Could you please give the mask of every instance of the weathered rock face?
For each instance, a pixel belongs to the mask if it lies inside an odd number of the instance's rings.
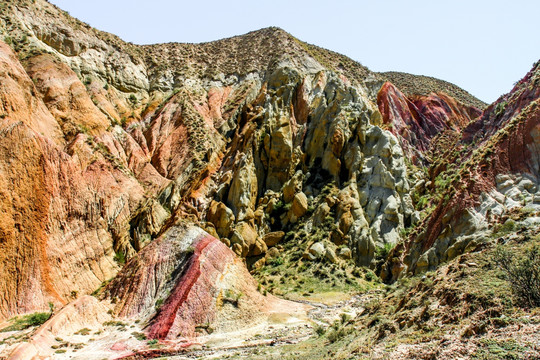
[[[434,268],[442,262],[449,260],[466,251],[472,250],[490,240],[485,231],[495,224],[502,223],[508,218],[508,214],[519,208],[533,212],[536,208],[539,174],[538,129],[540,125],[540,115],[538,105],[540,91],[537,81],[540,71],[537,63],[534,67],[515,87],[512,92],[499,99],[497,103],[487,108],[482,116],[463,130],[461,142],[470,148],[464,157],[463,166],[456,171],[456,176],[451,181],[444,197],[439,201],[431,214],[419,225],[418,229],[403,246],[397,248],[382,274],[390,279],[395,278],[404,271],[415,273]],[[473,139],[480,144],[477,148],[470,145]]]
[[[26,70],[34,82],[41,98],[42,98],[60,126],[66,138],[70,139],[82,130],[89,133],[97,135],[104,132],[110,124],[110,121],[105,114],[96,107],[86,89],[77,76],[68,66],[49,55],[41,55],[30,59],[26,65]]]
[[[344,189],[339,201],[328,199],[331,204],[323,215],[319,210],[313,221],[308,216],[307,221],[316,223],[311,232],[336,208],[338,213],[333,220],[339,226],[332,234],[333,241],[341,244],[350,242],[356,260],[363,265],[370,265],[377,247],[396,244],[400,230],[410,223],[413,211],[403,153],[396,136],[370,123],[381,116],[363,88],[352,87],[330,71],[302,72],[287,66],[274,71],[247,108],[251,109],[245,123],[240,123],[232,140],[232,149],[223,160],[219,176],[221,184],[207,212],[207,220],[212,223],[221,237],[230,237],[231,248],[240,256],[258,256],[266,251],[262,237],[281,226],[293,227],[305,217],[311,207],[321,205],[314,200],[325,185],[332,183]],[[274,217],[276,201],[287,205],[278,219]],[[279,194],[277,200],[270,200],[267,191]],[[234,230],[231,234],[224,223]]]
[[[377,96],[377,102],[383,118],[383,123],[391,126],[393,133],[398,136],[405,152],[414,160],[424,158],[424,153],[429,149],[431,141],[435,136],[447,130],[458,132],[482,113],[476,108],[463,105],[444,93],[434,94],[427,96],[406,96],[390,82],[386,82],[380,90]]]

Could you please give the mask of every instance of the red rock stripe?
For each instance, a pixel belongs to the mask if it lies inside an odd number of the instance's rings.
[[[202,252],[212,241],[217,241],[212,237],[208,235],[196,242],[194,252],[190,258],[187,269],[175,287],[171,294],[167,299],[154,319],[148,332],[149,338],[161,339],[165,339],[174,323],[177,313],[179,309],[188,297],[191,289],[198,279],[201,274],[200,265],[200,256]]]

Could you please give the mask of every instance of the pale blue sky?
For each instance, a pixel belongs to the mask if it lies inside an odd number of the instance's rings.
[[[400,71],[437,77],[454,83],[486,102],[492,102],[512,88],[513,83],[522,78],[540,56],[540,0],[486,1],[464,0],[444,1],[399,0],[313,1],[274,0],[270,1],[229,1],[117,0],[76,1],[72,0],[49,0],[74,16],[101,30],[113,33],[128,41],[139,44],[148,44],[162,42],[204,42],[241,34],[269,26],[279,26],[301,40],[344,54],[376,71]]]

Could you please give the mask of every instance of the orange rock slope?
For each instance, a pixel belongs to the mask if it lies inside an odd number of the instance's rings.
[[[392,132],[400,138],[403,148],[413,160],[424,158],[424,153],[430,148],[431,140],[438,135],[448,130],[458,133],[482,113],[479,109],[464,105],[444,93],[433,93],[427,96],[416,95],[407,97],[390,82],[386,82],[379,91],[377,97],[377,103],[383,119],[383,123],[390,127]]]

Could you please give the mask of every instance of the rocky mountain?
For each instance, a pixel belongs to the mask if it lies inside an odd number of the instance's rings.
[[[279,28],[268,28],[235,37],[202,44],[135,45],[92,28],[43,0],[9,0],[0,4],[0,196],[0,334],[0,356],[17,359],[38,358],[145,358],[179,354],[204,346],[223,348],[298,342],[291,352],[306,357],[304,342],[339,344],[345,358],[361,353],[376,330],[378,342],[394,333],[395,357],[414,358],[404,339],[395,297],[401,293],[412,304],[416,293],[444,305],[442,286],[452,288],[450,270],[473,255],[488,264],[496,244],[517,241],[523,258],[528,245],[537,243],[539,201],[538,98],[539,64],[507,94],[489,106],[453,84],[427,77],[400,73],[376,73],[342,55],[300,41]],[[472,326],[492,304],[484,304],[446,322],[453,325],[465,315],[477,340],[464,355],[481,354],[486,335]],[[539,355],[539,348],[525,334],[515,340],[521,354]],[[393,319],[361,332],[363,316],[383,316]],[[430,295],[417,280],[427,273],[440,280]],[[514,300],[498,317],[532,310]],[[346,308],[351,315],[325,334],[325,325]],[[523,331],[538,331],[538,312],[522,314],[532,319]],[[358,297],[332,306],[319,304],[352,293]],[[421,315],[411,326],[428,333]],[[369,299],[384,302],[383,308],[369,307]],[[432,316],[433,327],[443,320],[439,311]],[[470,271],[467,276],[472,284],[481,273]],[[464,296],[451,304],[475,303]],[[356,349],[341,346],[353,337]],[[509,284],[501,282],[493,287],[498,291]],[[419,303],[405,308],[413,314]],[[376,351],[365,356],[385,357]],[[322,337],[309,341],[314,331]]]

